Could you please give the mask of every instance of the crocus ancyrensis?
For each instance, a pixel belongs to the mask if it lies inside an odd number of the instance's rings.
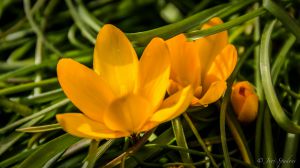
[[[241,122],[247,123],[252,121],[256,118],[258,110],[258,97],[255,92],[254,88],[250,83],[246,81],[241,81],[243,82],[238,82],[233,85],[232,87],[231,98],[231,102],[234,110],[237,116],[237,119]]]
[[[168,94],[173,94],[185,87],[189,85],[192,85],[194,92],[194,97],[190,105],[199,106],[205,106],[218,100],[223,94],[227,87],[226,80],[232,72],[237,62],[237,52],[234,46],[228,43],[228,36],[226,31],[198,39],[194,41],[188,41],[183,34],[178,35],[168,40],[167,41],[171,56],[171,68],[170,85],[168,89]],[[202,30],[222,23],[221,19],[217,18],[213,18],[207,23],[203,25]]]
[[[111,25],[105,25],[100,31],[98,35],[94,51],[93,70],[71,59],[61,59],[57,66],[58,80],[65,94],[82,113],[74,113],[58,114],[56,118],[65,131],[76,136],[94,139],[109,138],[115,138],[128,136],[149,130],[161,123],[170,120],[179,115],[187,108],[193,96],[193,89],[189,86],[183,87],[180,91],[164,100],[169,81],[170,65],[169,51],[164,40],[158,38],[154,38],[145,49],[140,60],[138,58],[131,44],[125,35],[117,28]]]

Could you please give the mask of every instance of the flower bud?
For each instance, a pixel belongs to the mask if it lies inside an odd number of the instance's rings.
[[[243,82],[238,82],[233,85],[232,87],[231,98],[231,102],[234,110],[237,116],[237,119],[241,122],[247,123],[252,122],[256,118],[258,110],[258,97],[255,92],[254,88],[250,83],[246,81],[241,81]]]

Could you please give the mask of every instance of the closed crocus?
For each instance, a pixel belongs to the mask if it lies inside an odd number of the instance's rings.
[[[57,120],[65,131],[75,136],[94,139],[111,138],[116,138],[128,136],[149,130],[161,123],[173,119],[182,113],[188,106],[193,94],[191,87],[187,86],[183,88],[177,93],[164,100],[169,78],[170,70],[170,64],[169,51],[165,42],[159,38],[154,38],[145,49],[140,60],[138,58],[131,44],[125,35],[117,28],[111,25],[105,25],[101,30],[98,35],[94,51],[93,70],[71,59],[61,59],[57,66],[57,73],[59,82],[64,92],[72,102],[82,113],[69,113],[56,115]]]
[[[167,93],[172,94],[176,93],[183,88],[191,84],[194,91],[194,96],[191,105],[196,106],[205,106],[218,100],[223,94],[227,87],[226,80],[232,72],[237,62],[237,52],[234,46],[228,43],[228,36],[226,31],[198,39],[194,41],[188,41],[183,34],[178,35],[168,40],[167,41],[171,56],[171,68],[170,85]],[[213,18],[207,23],[203,25],[202,29],[206,29],[222,23],[222,20],[218,18]]]
[[[249,123],[247,122],[252,122],[256,118],[258,110],[258,97],[255,92],[254,88],[250,83],[246,81],[241,81],[243,82],[238,82],[233,85],[232,87],[231,98],[231,102],[234,110],[237,116],[237,118],[240,122]]]

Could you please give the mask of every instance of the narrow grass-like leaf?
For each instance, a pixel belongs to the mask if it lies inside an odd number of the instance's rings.
[[[40,147],[25,160],[22,162],[18,168],[23,168],[34,167],[39,168],[37,167],[42,167],[51,159],[59,153],[63,152],[64,151],[73,144],[80,140],[80,138],[74,137],[68,134],[65,134],[52,140],[45,144]]]
[[[297,21],[291,17],[290,16],[284,9],[277,4],[271,0],[264,0],[263,3],[263,7],[266,9],[273,15],[282,22],[285,27],[295,35],[299,43],[300,39],[300,26],[298,22],[297,24]]]
[[[33,127],[29,127],[16,129],[16,131],[23,132],[34,133],[43,132],[55,130],[61,129],[61,126],[58,124],[51,124],[49,125],[37,126]]]
[[[260,56],[260,69],[262,81],[262,86],[263,86],[266,97],[266,99],[272,115],[275,120],[279,126],[288,132],[295,133],[300,133],[300,126],[291,121],[286,115],[283,110],[279,102],[275,92],[274,87],[272,83],[270,68],[270,64],[269,60],[270,54],[269,49],[270,51],[271,34],[276,22],[274,20],[272,23],[267,25],[264,30],[261,41]]]
[[[13,133],[6,137],[2,139],[1,138],[0,145],[0,155],[1,155],[5,152],[15,143],[23,136],[25,135],[25,133],[13,132]],[[26,127],[31,126],[35,124],[39,121],[40,121],[41,117],[37,117],[35,118],[34,118],[30,121],[23,125],[22,127]]]
[[[231,20],[225,23],[214,26],[208,29],[200,30],[196,30],[185,34],[188,38],[194,40],[199,38],[205,36],[211,35],[229,29],[233,27],[241,24],[254,18],[262,15],[266,13],[266,11],[262,8],[260,8],[253,11],[237,18]]]
[[[97,150],[99,143],[100,142],[96,140],[92,140],[90,143],[90,145],[88,155],[85,162],[82,167],[83,168],[93,168],[97,159]]]
[[[290,34],[288,39],[285,42],[283,46],[280,50],[272,66],[271,70],[272,82],[275,83],[276,83],[278,76],[280,73],[281,69],[284,64],[285,60],[287,59],[288,53],[293,45],[295,43],[296,39],[294,35]]]
[[[193,123],[189,116],[188,117],[187,113],[184,113],[183,115],[191,129],[195,136],[198,142],[205,152],[210,160],[213,166],[214,167],[218,167],[217,164],[215,160],[208,149],[205,143],[201,137],[199,133]]]
[[[37,149],[30,149],[25,151],[24,151],[13,156],[7,159],[0,162],[0,166],[1,168],[5,168],[17,163],[23,160],[27,157],[34,151]]]
[[[21,85],[14,86],[5,88],[0,90],[0,96],[7,95],[7,94],[11,94],[24,91],[32,89],[36,87],[43,86],[48,86],[52,84],[56,84],[57,86],[58,82],[57,78],[51,78],[49,79],[48,79],[37,82],[28,83]]]
[[[152,38],[157,36],[162,38],[167,39],[175,35],[183,32],[194,27],[199,26],[204,23],[208,21],[211,18],[216,16],[226,9],[228,9],[228,4],[222,4],[224,5],[219,5],[203,11],[187,18],[181,21],[168,25],[154,29],[142,32],[132,33],[127,33],[128,38],[135,44],[140,45],[144,45],[148,43]]]
[[[60,107],[65,105],[71,101],[68,99],[64,99],[60,101],[59,102],[37,112],[29,116],[28,116],[16,121],[15,122],[5,126],[6,127],[1,128],[0,130],[0,134],[2,134],[11,129],[15,127],[28,121],[40,116],[44,115],[49,112]]]
[[[299,134],[297,134],[287,133],[284,148],[283,156],[282,160],[290,161],[291,162],[283,163],[281,168],[294,168],[295,162],[296,164],[297,153],[299,153],[298,149],[300,137]],[[300,100],[298,100],[295,105],[295,107],[293,110],[293,115],[292,120],[297,124],[299,124],[300,122]]]
[[[177,145],[188,149],[188,146],[185,136],[181,121],[180,117],[178,117],[174,119],[170,122],[172,122],[172,126],[173,130],[176,140]],[[188,163],[192,163],[191,157],[190,157],[189,153],[181,152],[180,153],[181,157],[183,162]]]
[[[247,146],[247,141],[244,134],[242,129],[236,118],[231,110],[227,110],[229,111],[226,114],[226,120],[228,125],[235,140],[238,146],[241,153],[243,159],[246,163],[250,164],[254,164],[254,163],[248,144]]]
[[[276,160],[274,150],[273,136],[271,122],[270,110],[266,107],[264,114],[264,141],[265,147],[264,145],[265,151],[265,158],[266,158],[270,160]],[[267,168],[274,168],[275,166],[275,162],[265,162],[264,165]]]

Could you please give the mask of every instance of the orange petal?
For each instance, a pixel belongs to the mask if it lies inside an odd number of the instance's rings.
[[[216,58],[210,68],[204,79],[203,88],[205,93],[206,89],[207,90],[211,83],[216,82],[214,81],[221,80],[226,81],[233,71],[236,65],[237,61],[237,53],[236,49],[233,45],[229,44],[228,44]]]
[[[169,52],[167,46],[163,40],[159,38],[154,38],[148,45],[145,49],[143,54],[140,60],[139,69],[139,76],[138,93],[146,97],[153,105],[154,109],[158,107],[162,101],[164,97],[169,83],[170,67],[170,58]]]
[[[67,113],[65,114],[60,114],[56,115],[56,118],[58,122],[63,128],[64,130],[72,135],[79,137],[86,138],[95,139],[97,140],[105,138],[117,138],[121,137],[130,136],[127,134],[122,132],[118,132],[110,130],[103,124],[95,121],[88,118],[82,114],[78,113]]]
[[[138,73],[138,61],[137,56],[130,42],[127,38],[124,33],[117,28],[112,25],[104,25],[98,34],[96,43],[94,51],[94,70],[102,77],[107,81],[116,95],[125,95],[129,93],[132,93],[136,86],[136,81]]]
[[[147,121],[143,126],[141,129],[141,132],[146,132],[152,129],[160,124],[160,123],[157,122]]]
[[[149,118],[153,112],[153,108],[152,107],[151,102],[150,102],[141,96],[132,94],[120,98],[113,101],[109,107],[108,111],[104,114],[104,122],[106,126],[112,130],[114,130],[122,132],[126,132],[130,134],[134,133],[138,133],[141,132],[141,128],[146,122]]]
[[[198,49],[196,43],[192,42],[188,42],[186,38],[183,34],[180,34],[166,41],[170,50],[171,58],[171,79],[177,83],[184,87],[188,85],[192,85],[194,90],[200,83],[200,63],[198,54]]]
[[[208,89],[204,94],[199,100],[198,103],[194,103],[193,105],[198,106],[207,106],[209,104],[216,102],[224,93],[227,87],[226,82],[224,81],[216,81],[210,85]]]
[[[258,97],[255,92],[253,87],[250,83],[246,81],[241,81],[243,82],[238,82],[232,86],[231,99],[231,103],[239,121],[244,122],[250,122],[254,120],[256,118],[258,110]]]
[[[257,95],[253,94],[249,95],[248,95],[244,102],[239,115],[238,116],[238,120],[242,122],[252,122],[256,118],[258,111],[258,99]]]
[[[108,105],[112,100],[114,96],[111,90],[107,84],[92,70],[81,64],[71,59],[60,59],[57,68],[57,73],[59,82],[64,92],[67,96],[74,104],[78,108],[86,115],[90,118],[97,121],[102,122],[102,118],[103,112],[108,106]]]
[[[191,86],[189,85],[176,93],[167,98],[163,103],[161,107],[161,109],[154,113],[150,120],[150,121],[160,123],[165,122],[174,118],[178,116],[185,111],[187,107],[188,107],[193,97],[193,90]]]
[[[228,42],[228,36],[227,31],[224,31],[219,33],[205,37],[196,40],[197,45],[198,43],[200,61],[201,73],[203,79],[205,75],[209,69],[209,68],[215,59],[215,58],[223,49],[227,44]],[[213,18],[207,23],[203,25],[202,29],[206,29],[214,26],[223,23],[221,19],[219,18]]]

